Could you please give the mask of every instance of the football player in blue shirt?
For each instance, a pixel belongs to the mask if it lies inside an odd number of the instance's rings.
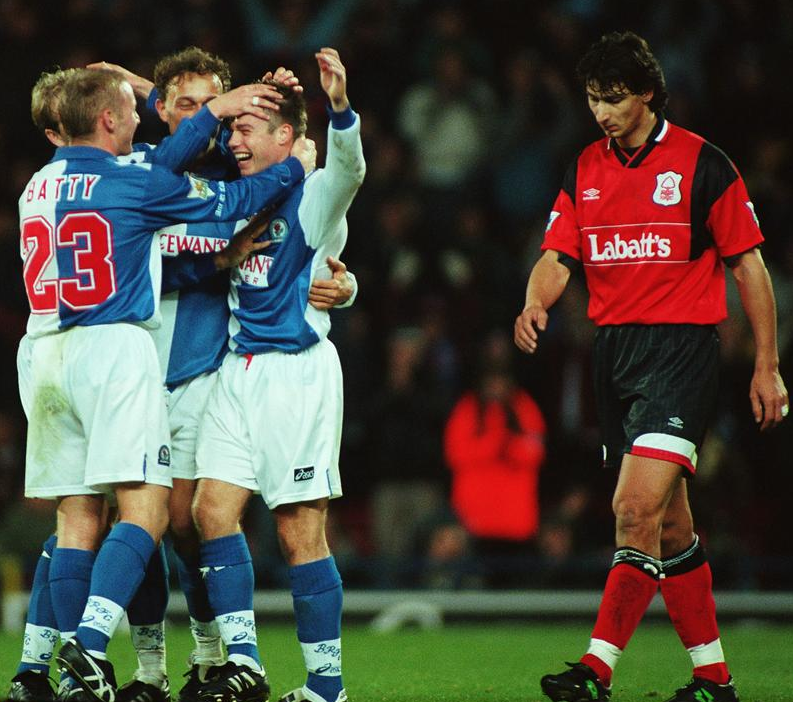
[[[304,175],[303,165],[294,157],[256,178],[227,184],[176,176],[158,165],[120,163],[115,156],[130,153],[138,118],[131,86],[114,72],[78,71],[66,81],[59,110],[61,124],[71,146],[59,148],[51,162],[32,177],[20,198],[21,248],[24,261],[24,279],[31,309],[27,333],[30,348],[29,425],[26,464],[26,495],[58,499],[58,548],[92,550],[103,532],[101,494],[112,490],[118,502],[119,519],[97,553],[88,603],[74,639],[62,646],[58,659],[96,699],[113,702],[115,693],[112,668],[104,658],[107,644],[167,524],[167,503],[170,484],[170,453],[167,420],[159,382],[159,366],[151,338],[144,327],[157,319],[160,282],[160,253],[153,231],[167,222],[236,219],[282,198]],[[256,86],[243,86],[236,95],[251,112],[267,93]],[[305,157],[310,150],[303,142],[295,152]]]
[[[54,536],[45,542],[33,579],[21,660],[7,697],[18,702],[44,702],[55,698],[47,675],[55,644],[60,632],[64,642],[74,633],[87,598],[93,552],[81,553],[79,549],[55,549],[56,541]],[[65,146],[67,138],[62,132],[58,107],[65,81],[76,74],[77,68],[43,72],[31,92],[31,115],[34,123],[55,147]],[[184,167],[185,162],[204,149],[218,122],[214,119],[203,123],[204,132],[188,122],[172,137],[165,139],[157,151],[148,145],[136,145],[143,152],[136,157],[161,164],[178,171]],[[26,414],[30,413],[29,399],[30,361],[30,342],[27,337],[21,341],[18,361],[23,404]],[[222,100],[214,106],[220,116],[234,114],[241,101],[232,95],[224,107]],[[55,609],[52,601],[49,579],[51,562],[55,563]],[[243,100],[248,101],[250,96],[246,95]]]
[[[329,314],[308,305],[309,281],[325,267],[326,256],[338,256],[347,239],[346,213],[365,174],[360,135],[360,117],[349,108],[346,71],[335,49],[325,48],[316,54],[322,87],[331,101],[326,167],[308,175],[300,186],[272,212],[268,232],[271,246],[232,268],[230,352],[225,358],[200,427],[197,454],[198,489],[193,509],[202,539],[201,558],[209,599],[230,659],[199,692],[199,700],[235,698],[241,702],[259,702],[268,698],[270,688],[258,654],[253,606],[253,569],[240,520],[252,492],[258,490],[275,517],[280,544],[289,568],[298,636],[308,674],[306,685],[282,696],[283,702],[342,702],[347,699],[341,679],[340,623],[342,599],[341,579],[326,542],[325,527],[329,499],[342,495],[338,464],[342,414],[342,378],[338,355],[328,338]],[[306,129],[306,107],[290,94],[269,122],[244,116],[235,120],[229,146],[237,159],[243,176],[251,176],[283,158]]]
[[[182,702],[193,699],[210,666],[222,665],[226,658],[198,565],[198,539],[191,513],[195,484],[195,449],[198,426],[218,369],[228,349],[228,274],[215,271],[230,264],[216,260],[229,238],[248,224],[242,220],[236,227],[227,223],[180,224],[160,230],[164,272],[161,308],[164,323],[153,333],[168,389],[168,409],[171,431],[173,488],[170,501],[170,532],[176,552],[180,583],[188,603],[191,630],[195,641],[187,682],[178,695]],[[194,46],[162,58],[155,67],[153,83],[113,64],[92,64],[97,68],[107,65],[122,72],[173,133],[179,131],[186,118],[200,119],[207,106],[228,88],[230,77],[227,62]],[[140,663],[133,680],[119,689],[119,702],[133,702],[140,699],[163,700],[168,696],[163,629],[167,592],[162,573],[154,564],[128,610],[133,638]],[[347,278],[344,264],[334,259],[328,262],[332,277],[313,280],[308,299],[319,310],[343,304],[354,294],[354,277]],[[190,168],[200,175],[218,177],[239,177],[236,161],[219,133],[215,145]],[[300,93],[302,89],[290,71],[279,68],[272,80]]]

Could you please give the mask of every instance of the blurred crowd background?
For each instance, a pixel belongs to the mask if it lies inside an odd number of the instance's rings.
[[[0,102],[0,148],[6,167],[0,194],[0,552],[31,565],[54,522],[52,503],[22,500],[25,424],[16,389],[15,354],[28,315],[18,245],[17,199],[30,175],[51,157],[51,148],[29,121],[29,92],[41,71],[107,60],[149,77],[158,57],[192,44],[228,59],[237,85],[281,64],[295,69],[305,86],[310,108],[309,131],[322,153],[327,120],[313,53],[320,45],[337,47],[347,68],[351,103],[361,115],[368,176],[349,213],[350,236],[343,258],[358,279],[361,293],[352,309],[334,312],[333,338],[345,371],[346,406],[341,460],[346,497],[332,504],[331,540],[345,581],[349,587],[514,588],[600,588],[613,550],[610,497],[616,477],[600,467],[601,450],[593,408],[590,351],[593,327],[586,317],[586,291],[578,279],[555,308],[536,356],[521,356],[512,345],[512,328],[563,172],[580,147],[599,136],[574,75],[575,64],[588,45],[606,31],[632,29],[645,36],[664,67],[671,96],[669,119],[706,137],[729,154],[746,180],[767,241],[763,251],[776,287],[783,376],[793,388],[793,139],[789,123],[793,102],[787,82],[793,63],[793,1],[767,0],[760,12],[750,0],[668,0],[662,3],[604,0],[520,1],[322,0],[58,0],[0,0],[0,49],[5,67]],[[724,371],[718,413],[702,451],[692,496],[695,518],[721,588],[793,589],[793,552],[789,516],[793,496],[791,424],[761,436],[753,422],[747,394],[753,361],[752,335],[731,290],[732,318],[721,327]],[[266,508],[254,500],[246,520],[260,588],[285,585],[285,573]],[[158,141],[165,127],[143,108],[138,141]]]

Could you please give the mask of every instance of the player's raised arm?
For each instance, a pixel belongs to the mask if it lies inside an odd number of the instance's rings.
[[[346,70],[335,49],[324,48],[315,54],[320,71],[320,82],[330,101],[330,122],[327,142],[328,146],[325,167],[307,181],[299,212],[308,243],[313,246],[319,245],[326,233],[334,231],[345,215],[364,178],[366,168],[360,136],[360,117],[351,109],[347,93],[347,81]]]
[[[559,261],[559,252],[549,249],[544,252],[531,271],[527,285],[525,304],[514,325],[514,340],[519,349],[527,353],[534,353],[538,345],[538,332],[546,329],[548,316],[547,312],[562,294],[569,280],[571,270]]]
[[[338,51],[332,48],[326,47],[315,54],[320,70],[320,81],[323,89],[329,97],[333,111],[338,112],[343,112],[349,108],[349,101],[347,95],[347,83],[346,70],[340,59]]]

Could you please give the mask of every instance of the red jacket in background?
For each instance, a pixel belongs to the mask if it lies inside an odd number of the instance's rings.
[[[452,474],[452,505],[462,524],[472,535],[482,538],[514,540],[528,540],[538,532],[539,523],[538,473],[545,455],[545,421],[537,404],[525,391],[514,390],[509,402],[522,433],[518,433],[509,426],[508,414],[500,402],[488,401],[480,414],[480,401],[473,392],[463,396],[453,409],[446,425],[444,441],[445,457]]]

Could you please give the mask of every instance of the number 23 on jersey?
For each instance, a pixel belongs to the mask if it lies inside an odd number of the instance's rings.
[[[97,211],[67,213],[56,226],[42,216],[33,216],[23,220],[21,232],[21,248],[24,261],[23,276],[31,311],[35,314],[56,313],[60,303],[75,311],[90,309],[109,299],[116,291],[116,272],[113,257],[112,224]],[[56,264],[54,277],[51,271],[53,258]]]

